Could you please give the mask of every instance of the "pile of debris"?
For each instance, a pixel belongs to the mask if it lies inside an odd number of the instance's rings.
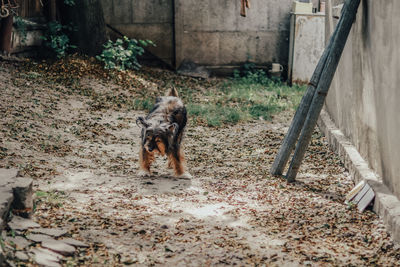
[[[0,169],[0,249],[0,266],[15,266],[14,263],[23,262],[35,262],[40,265],[49,266],[62,266],[58,263],[67,255],[72,255],[76,252],[77,248],[85,248],[89,246],[78,240],[68,237],[68,230],[60,229],[43,228],[37,223],[30,219],[33,211],[33,191],[32,186],[33,182],[32,178],[18,177],[18,170],[14,169]]]

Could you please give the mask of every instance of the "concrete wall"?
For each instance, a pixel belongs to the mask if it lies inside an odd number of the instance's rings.
[[[176,12],[176,49],[177,65],[184,59],[189,59],[197,63],[210,66],[237,65],[249,60],[258,64],[266,64],[272,62],[279,62],[283,65],[287,66],[288,54],[289,20],[292,0],[272,0],[268,1],[256,0],[251,0],[251,8],[247,10],[247,17],[239,16],[240,6],[240,1],[224,0],[203,1],[193,0],[178,0],[175,8]]]
[[[262,64],[278,62],[287,67],[288,54],[289,20],[292,0],[253,0],[245,18],[239,15],[240,7],[240,0],[210,0],[206,1],[190,0],[148,0],[144,1],[132,0],[102,0],[106,22],[122,33],[130,37],[152,39],[158,46],[150,51],[168,62],[173,63],[175,59],[177,68],[184,58],[199,64],[212,67],[216,66],[239,65],[249,60],[255,63]]]
[[[329,113],[335,123],[357,148],[362,156],[367,160],[370,166],[382,177],[383,181],[397,197],[400,197],[400,103],[400,52],[399,48],[400,38],[400,32],[397,27],[400,23],[400,0],[363,0],[358,11],[357,18],[354,24],[343,54],[332,86],[328,95],[326,105]]]

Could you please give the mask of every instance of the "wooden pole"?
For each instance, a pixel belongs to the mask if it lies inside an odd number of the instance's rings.
[[[334,75],[353,23],[356,17],[357,10],[361,0],[346,0],[342,14],[338,24],[335,30],[336,32],[331,38],[332,44],[325,66],[323,69],[320,80],[315,93],[304,125],[292,160],[287,175],[287,179],[290,183],[294,181],[302,161],[307,147],[311,139],[312,134],[316,124]]]
[[[0,34],[0,49],[3,54],[8,55],[11,53],[11,39],[12,31],[13,19],[13,15],[9,15],[8,17],[1,19]]]
[[[284,169],[287,163],[291,153],[299,136],[310,107],[315,91],[316,87],[319,83],[322,71],[323,71],[328,55],[332,46],[332,42],[333,38],[331,40],[328,44],[323,53],[317,65],[311,78],[306,92],[303,96],[298,108],[292,120],[292,122],[279,150],[270,171],[272,175],[282,175]],[[336,36],[336,31],[332,34]]]
[[[299,136],[306,117],[315,92],[316,86],[319,82],[321,74],[327,58],[331,44],[329,43],[319,61],[311,79],[306,92],[303,96],[298,108],[292,120],[292,122],[279,150],[270,171],[272,175],[282,175],[284,169],[287,163],[291,153]]]

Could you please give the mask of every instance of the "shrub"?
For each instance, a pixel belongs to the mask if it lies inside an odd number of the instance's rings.
[[[96,58],[104,63],[106,69],[113,69],[120,70],[133,69],[138,70],[141,66],[138,61],[137,57],[144,53],[144,47],[148,45],[156,45],[150,40],[142,40],[130,39],[124,35],[123,39],[118,39],[114,42],[110,40],[105,44],[103,45],[104,49],[100,55],[96,56]]]
[[[71,48],[72,49],[77,47],[70,44],[70,40],[66,33],[68,31],[75,31],[74,27],[70,25],[61,25],[59,22],[53,21],[48,23],[47,28],[45,35],[40,38],[44,40],[44,46],[50,48],[50,51],[58,58],[63,58]]]

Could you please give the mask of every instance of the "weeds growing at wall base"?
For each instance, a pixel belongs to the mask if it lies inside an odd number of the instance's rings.
[[[270,120],[275,113],[291,108],[296,108],[300,101],[305,88],[297,85],[290,87],[277,80],[273,80],[267,77],[261,69],[253,72],[249,72],[242,76],[236,74],[233,78],[223,82],[221,86],[215,90],[208,91],[203,101],[198,102],[186,101],[188,110],[190,116],[194,117],[194,121],[206,122],[209,126],[219,126],[226,123],[234,124],[243,121],[262,119],[263,120]],[[185,98],[185,92],[183,92],[183,98]]]

